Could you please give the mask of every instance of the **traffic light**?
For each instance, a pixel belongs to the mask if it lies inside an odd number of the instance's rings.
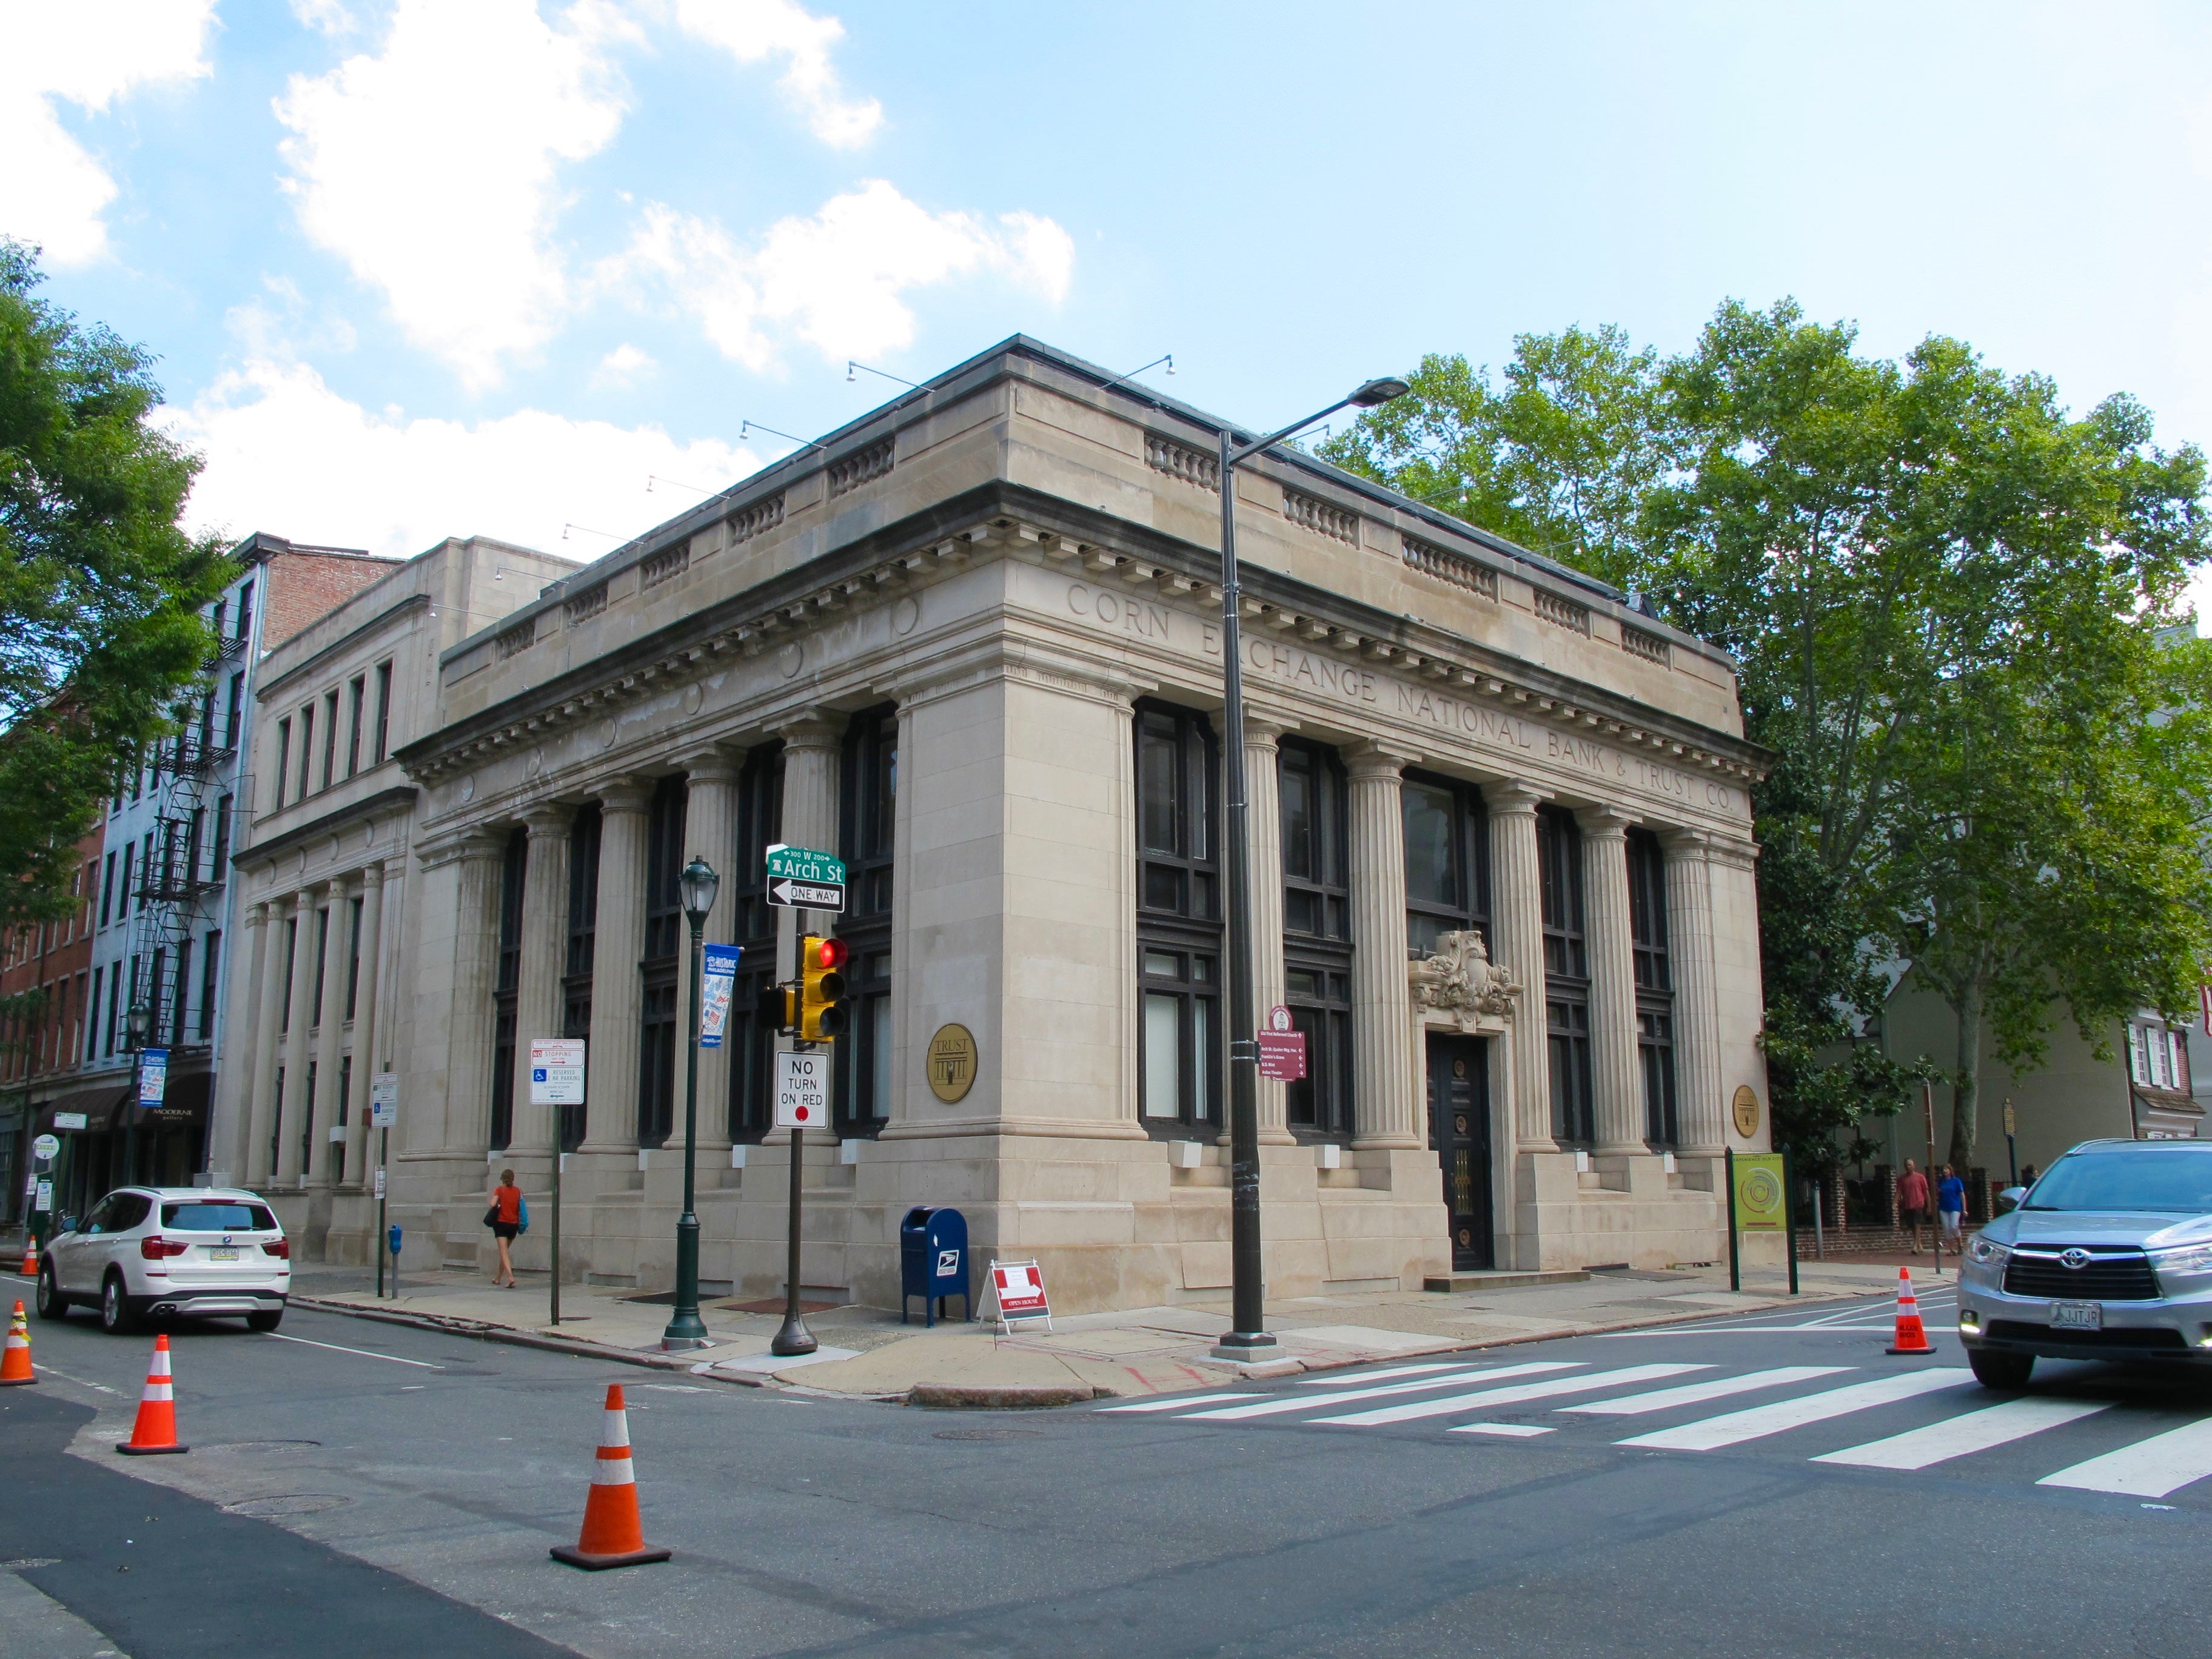
[[[801,937],[799,1037],[805,1042],[830,1042],[845,1032],[848,1020],[842,1001],[847,988],[842,969],[849,953],[847,945],[836,939],[809,934]]]
[[[760,1030],[769,1034],[785,1035],[795,1033],[798,1024],[798,988],[791,983],[775,982],[761,987],[755,1011]]]

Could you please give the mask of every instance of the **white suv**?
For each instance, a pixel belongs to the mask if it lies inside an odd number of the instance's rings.
[[[96,1306],[109,1332],[127,1332],[149,1316],[241,1315],[255,1331],[274,1331],[282,1319],[290,1285],[289,1243],[272,1211],[256,1194],[231,1189],[129,1187],[109,1193],[74,1230],[54,1237],[41,1258],[36,1298],[38,1313],[46,1319],[64,1319],[71,1304]]]

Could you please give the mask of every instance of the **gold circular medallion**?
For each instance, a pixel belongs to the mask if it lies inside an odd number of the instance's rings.
[[[1734,1095],[1732,1109],[1735,1126],[1740,1136],[1748,1139],[1757,1134],[1760,1122],[1760,1103],[1756,1093],[1748,1084],[1739,1086]]]
[[[973,1085],[977,1072],[978,1051],[975,1039],[967,1028],[956,1023],[940,1026],[929,1041],[926,1060],[927,1079],[933,1092],[939,1100],[950,1103],[962,1100]]]

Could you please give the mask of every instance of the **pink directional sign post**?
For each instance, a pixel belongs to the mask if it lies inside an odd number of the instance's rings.
[[[1269,1011],[1257,1036],[1259,1077],[1285,1082],[1304,1079],[1307,1076],[1306,1035],[1294,1029],[1288,1007],[1279,1005]]]

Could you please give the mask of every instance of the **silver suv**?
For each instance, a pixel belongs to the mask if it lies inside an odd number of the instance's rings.
[[[1960,1281],[1959,1333],[1977,1379],[1988,1388],[2016,1389],[2027,1384],[2036,1357],[2212,1365],[2212,1142],[2100,1140],[2079,1145],[2052,1164],[2012,1211],[1990,1222],[1969,1244]]]
[[[147,1316],[242,1316],[256,1331],[274,1331],[281,1322],[290,1288],[290,1244],[267,1202],[253,1193],[231,1189],[130,1187],[112,1190],[74,1228],[54,1237],[42,1254],[35,1301],[42,1318],[64,1319],[72,1304],[94,1306],[109,1332],[130,1331]]]

